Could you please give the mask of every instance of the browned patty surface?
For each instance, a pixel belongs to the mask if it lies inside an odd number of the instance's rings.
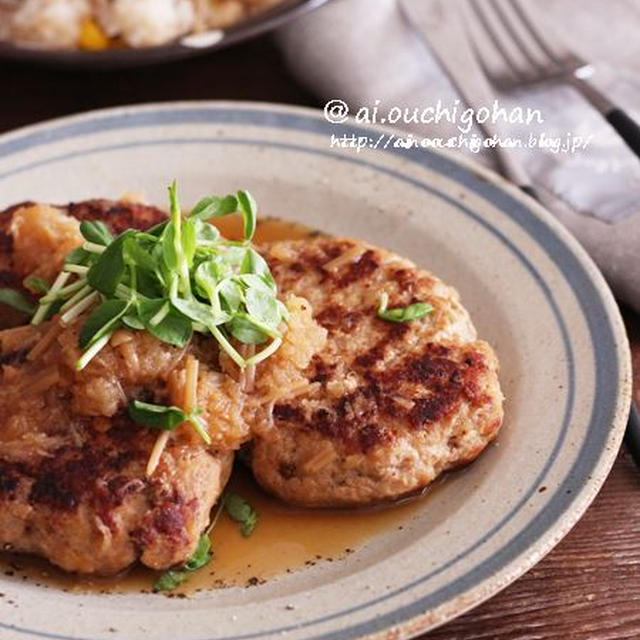
[[[160,569],[184,562],[191,554],[229,475],[234,450],[249,432],[239,416],[242,407],[237,383],[217,371],[217,349],[206,357],[207,346],[192,345],[201,360],[199,388],[211,398],[204,406],[207,417],[223,427],[210,448],[184,426],[170,440],[155,473],[149,478],[144,471],[158,432],[132,423],[125,410],[132,397],[154,402],[176,402],[171,387],[178,388],[187,353],[162,343],[141,332],[117,347],[107,346],[84,372],[75,372],[78,325],[60,331],[47,351],[32,361],[27,355],[54,323],[46,323],[40,327],[16,327],[0,334],[0,543],[16,550],[40,554],[67,570],[88,573],[115,573],[138,559],[152,568]],[[16,206],[0,214],[0,280],[5,284],[20,285],[24,277],[35,272],[51,280],[67,250],[78,243],[77,226],[64,213],[80,219],[103,219],[115,233],[129,227],[145,228],[166,219],[163,211],[142,205],[95,200],[58,209]],[[27,318],[0,309],[4,326],[25,323]]]
[[[40,232],[31,247],[25,242],[25,246],[19,248],[17,261],[14,235],[16,224],[14,214],[18,211],[27,212],[35,206],[33,202],[23,202],[10,207],[0,213],[0,288],[8,287],[20,290],[28,294],[22,283],[24,277],[33,273],[51,276],[59,267],[62,260],[71,246],[75,246],[76,242],[64,242],[65,230],[53,228],[47,229],[47,225],[39,225]],[[95,199],[55,207],[78,221],[89,220],[103,220],[114,234],[120,233],[128,228],[146,229],[166,219],[167,214],[158,208],[138,203]],[[23,317],[12,309],[0,303],[0,329],[23,322]],[[30,221],[29,214],[19,216],[25,221]]]
[[[279,397],[263,429],[258,429],[252,447],[252,469],[261,485],[286,501],[311,506],[367,504],[392,499],[424,487],[442,472],[474,460],[498,432],[503,416],[497,358],[487,343],[476,340],[476,332],[455,291],[430,274],[390,252],[346,239],[319,236],[315,239],[274,243],[263,249],[281,291],[305,296],[311,303],[316,320],[329,331],[326,346],[315,356],[306,371],[308,387],[292,397]],[[393,323],[376,317],[381,292],[389,293],[389,307],[403,307],[417,301],[429,302],[436,310],[423,318],[406,323]]]
[[[80,355],[77,335],[83,319],[62,329],[55,318],[37,327],[25,325],[29,318],[0,307],[0,350],[0,543],[16,550],[40,554],[67,570],[88,573],[115,573],[137,560],[157,570],[184,562],[193,551],[229,475],[234,451],[250,438],[250,424],[260,412],[264,397],[299,386],[312,355],[324,344],[326,332],[313,321],[307,301],[293,296],[285,297],[291,318],[281,348],[255,371],[242,374],[211,338],[196,335],[183,350],[161,342],[146,332],[120,331],[83,371],[77,372],[74,365]],[[20,204],[0,213],[0,276],[6,285],[22,289],[25,276],[36,274],[52,283],[68,251],[81,244],[78,220],[101,219],[116,233],[131,227],[144,229],[166,219],[166,214],[156,208],[132,203],[94,200],[61,207],[30,203]],[[126,412],[131,398],[183,407],[187,358],[198,360],[197,403],[214,443],[207,447],[188,425],[181,425],[171,436],[154,473],[149,477],[145,469],[159,432],[133,423]],[[49,345],[34,356],[33,348],[44,343]]]
[[[293,317],[282,347],[253,373],[251,402],[242,397],[245,383],[228,361],[197,341],[182,353],[142,333],[123,345],[107,347],[80,377],[73,372],[77,326],[60,333],[53,348],[35,364],[26,355],[47,327],[0,332],[0,542],[45,556],[68,570],[109,573],[122,569],[138,558],[156,569],[182,562],[192,551],[228,476],[233,450],[253,432],[252,467],[258,482],[286,501],[312,506],[367,504],[392,499],[425,486],[445,470],[473,460],[496,435],[502,420],[502,398],[497,377],[498,361],[488,344],[475,340],[475,330],[454,289],[392,253],[347,239],[320,237],[309,240],[273,243],[263,250]],[[52,281],[66,252],[80,242],[76,223],[72,219],[102,219],[117,233],[128,227],[146,228],[165,219],[163,211],[145,205],[95,200],[54,209],[28,204],[0,212],[0,286],[21,286],[25,276],[34,273]],[[214,447],[208,448],[184,428],[170,441],[155,475],[148,479],[143,471],[157,433],[131,423],[124,410],[130,397],[172,403],[171,390],[184,374],[184,359],[194,352],[202,364],[199,386],[209,421],[220,429]],[[381,291],[389,293],[391,308],[425,300],[435,307],[434,313],[410,323],[389,323],[375,316]],[[0,328],[22,324],[27,320],[0,307]],[[54,369],[60,381],[41,390],[37,384]],[[131,358],[149,365],[131,371]]]

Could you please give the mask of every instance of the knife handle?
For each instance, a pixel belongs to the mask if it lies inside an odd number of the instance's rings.
[[[623,110],[612,103],[610,99],[602,93],[589,76],[582,77],[573,73],[569,78],[571,83],[603,116],[616,131],[629,148],[636,156],[640,158],[640,127],[636,121]]]
[[[640,127],[626,112],[619,108],[615,107],[605,114],[606,119],[612,126],[636,156],[640,157]]]
[[[625,434],[625,443],[634,461],[639,468],[640,466],[640,415],[634,403],[632,403],[629,419]]]

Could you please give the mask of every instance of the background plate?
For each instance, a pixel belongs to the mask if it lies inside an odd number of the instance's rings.
[[[153,203],[166,203],[166,185],[176,176],[185,205],[204,194],[248,187],[256,196],[263,212],[295,220],[330,232],[358,236],[406,255],[459,289],[481,335],[495,347],[502,363],[501,380],[506,397],[506,420],[498,442],[465,472],[454,476],[428,498],[404,529],[383,533],[343,561],[316,566],[254,588],[221,590],[182,601],[147,595],[73,595],[1,577],[0,638],[23,638],[232,640],[394,638],[409,637],[465,611],[521,575],[566,534],[592,500],[610,468],[623,435],[630,399],[630,363],[626,337],[614,300],[594,265],[568,233],[536,204],[492,174],[433,152],[413,149],[345,150],[331,145],[331,134],[379,138],[382,130],[329,124],[315,111],[275,106],[234,103],[183,103],[108,110],[46,123],[0,137],[0,207],[26,198],[57,202],[100,196],[115,197],[128,190],[143,191]]]
[[[275,28],[307,11],[324,4],[327,0],[284,0],[280,4],[219,32],[218,37],[212,38],[211,43],[204,46],[183,45],[181,41],[173,42],[160,46],[136,48],[117,48],[100,51],[75,51],[55,50],[21,46],[0,41],[0,59],[18,60],[58,67],[83,68],[98,70],[143,66],[182,59],[223,48],[253,37]]]

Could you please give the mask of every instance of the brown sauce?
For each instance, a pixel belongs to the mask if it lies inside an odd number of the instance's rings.
[[[318,234],[319,232],[299,223],[288,221],[273,217],[260,218],[257,223],[256,232],[252,242],[257,244],[285,240],[296,240]],[[224,237],[235,240],[242,239],[242,218],[236,214],[220,218],[212,221],[218,228]]]
[[[188,581],[179,587],[173,595],[189,594],[210,589],[237,586],[253,586],[274,577],[320,563],[336,561],[351,553],[367,541],[382,533],[401,528],[420,508],[423,500],[415,499],[384,507],[348,510],[315,510],[290,507],[263,492],[254,482],[249,472],[241,464],[237,464],[229,484],[229,491],[236,493],[249,501],[259,514],[259,522],[252,535],[247,538],[242,536],[236,523],[223,513],[211,534],[214,556],[209,565],[191,575]],[[6,554],[0,558],[0,572],[18,579],[28,580],[40,586],[57,588],[76,593],[126,593],[151,591],[154,582],[160,574],[140,566],[134,567],[125,574],[108,578],[83,577],[67,573],[54,567],[45,560],[24,555]]]
[[[214,556],[210,564],[195,573],[171,595],[181,596],[209,589],[236,586],[252,586],[274,577],[323,562],[332,562],[344,557],[377,535],[403,526],[417,511],[422,501],[417,499],[375,509],[337,510],[313,510],[290,507],[261,491],[243,465],[237,463],[229,484],[229,490],[248,500],[259,514],[259,524],[248,539],[242,536],[237,525],[223,513],[211,534]],[[14,579],[27,580],[41,587],[54,588],[76,593],[117,593],[150,592],[154,582],[160,574],[137,565],[123,575],[107,578],[85,577],[64,572],[42,559],[24,555],[0,554],[0,572]],[[258,243],[289,239],[300,239],[316,233],[303,225],[272,218],[259,221],[254,241]],[[234,239],[242,237],[242,222],[239,216],[231,216],[215,221],[224,236]]]

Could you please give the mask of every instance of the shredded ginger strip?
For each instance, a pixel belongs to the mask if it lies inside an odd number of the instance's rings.
[[[337,257],[324,264],[323,269],[330,271],[336,271],[342,266],[351,262],[355,262],[365,252],[365,248],[361,245],[357,245],[347,250]]]
[[[197,406],[197,387],[199,366],[199,362],[191,353],[187,358],[185,373],[185,379],[183,395],[183,410],[187,413],[194,411]],[[150,477],[155,471],[170,437],[172,431],[163,431],[157,438],[148,461],[146,471],[147,476]]]

